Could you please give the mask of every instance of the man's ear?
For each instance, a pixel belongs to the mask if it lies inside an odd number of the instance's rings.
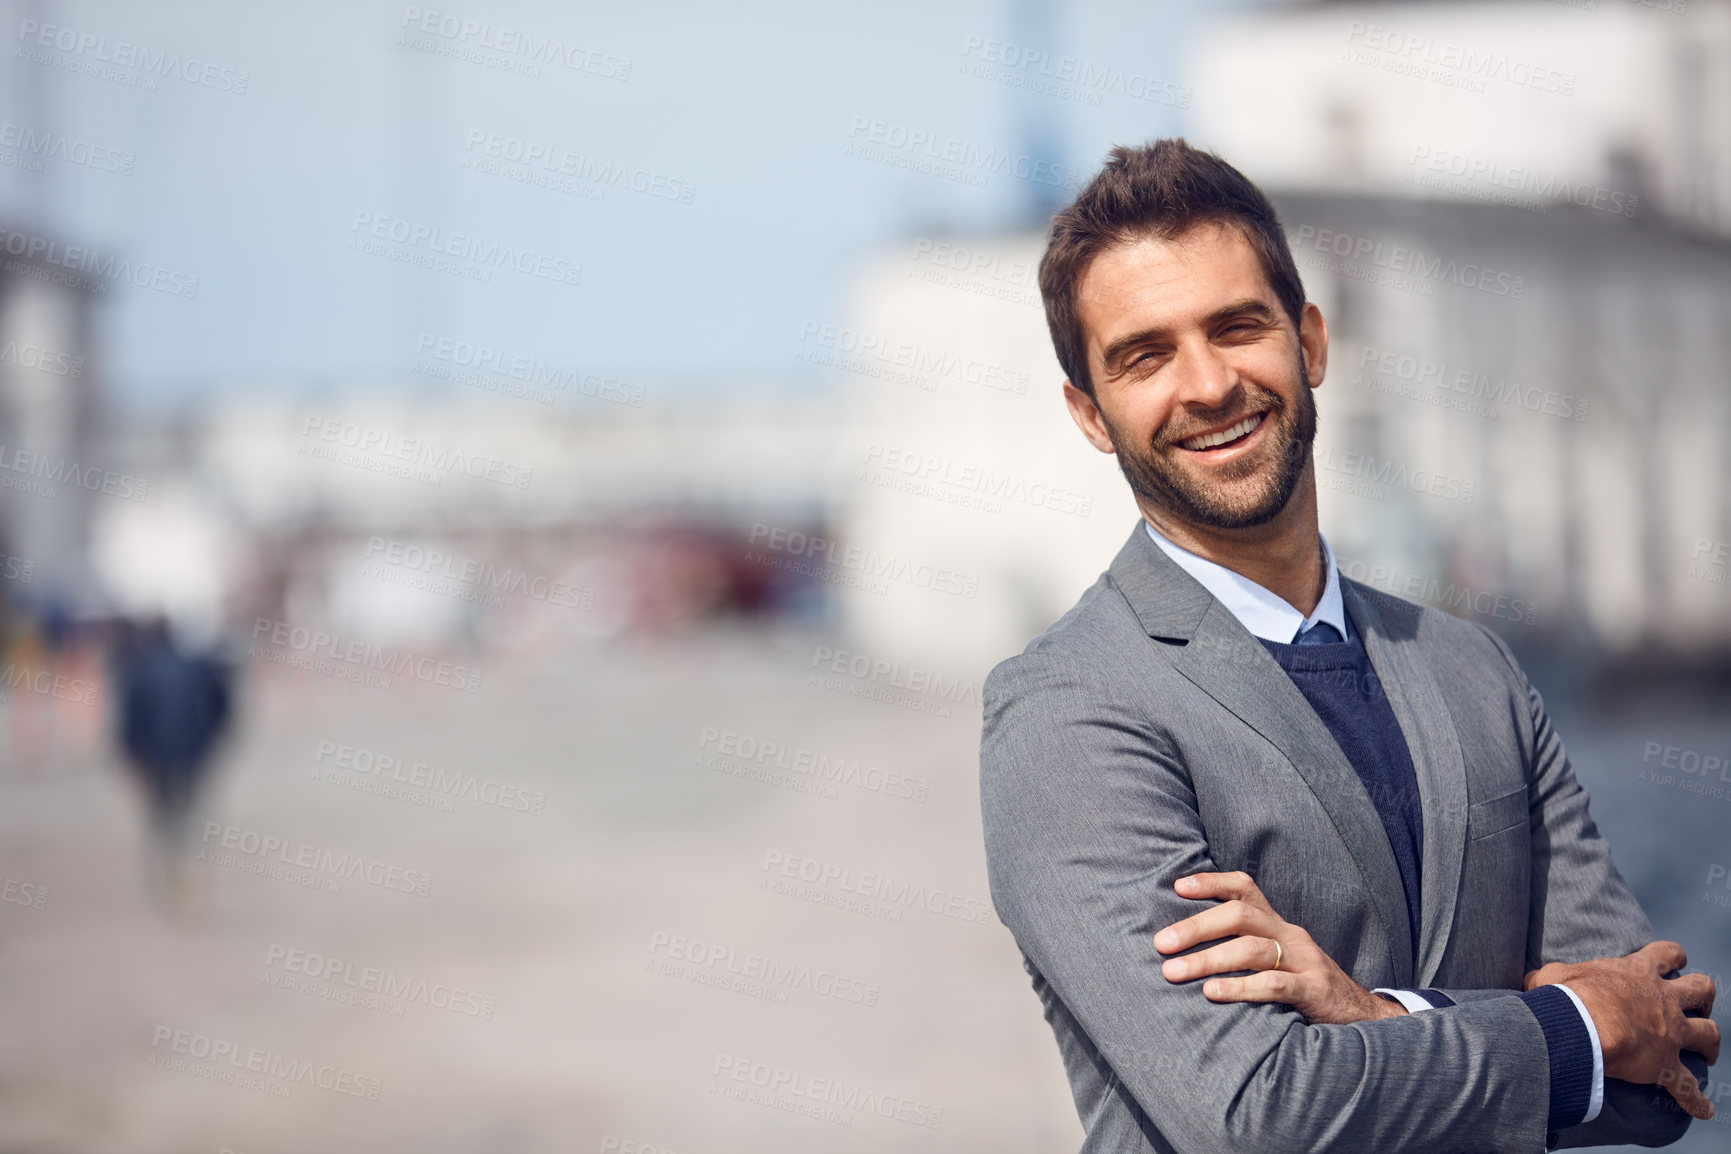
[[[1066,379],[1063,384],[1066,404],[1073,419],[1083,434],[1094,447],[1103,453],[1112,454],[1115,449],[1098,407],[1093,398]]]
[[[1304,359],[1308,387],[1314,389],[1320,387],[1326,372],[1328,349],[1328,333],[1326,323],[1319,308],[1313,303],[1307,301],[1302,309],[1299,330],[1299,340]]]

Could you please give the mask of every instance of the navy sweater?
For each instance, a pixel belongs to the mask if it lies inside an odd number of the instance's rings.
[[[1312,706],[1363,783],[1387,834],[1403,885],[1415,958],[1420,938],[1421,865],[1423,858],[1423,817],[1416,775],[1409,749],[1361,639],[1348,618],[1348,637],[1344,642],[1302,645],[1261,641]],[[1594,1067],[1591,1042],[1584,1021],[1566,992],[1551,985],[1519,994],[1537,1019],[1546,1037],[1551,1077],[1547,1128],[1553,1131],[1580,1123],[1589,1109]],[[1453,1004],[1446,996],[1434,990],[1414,991],[1436,1006]]]
[[[1423,855],[1423,822],[1416,773],[1406,742],[1357,632],[1348,624],[1349,639],[1341,643],[1301,645],[1261,641],[1315,710],[1363,783],[1386,831],[1402,880],[1415,954],[1420,937],[1420,874]]]

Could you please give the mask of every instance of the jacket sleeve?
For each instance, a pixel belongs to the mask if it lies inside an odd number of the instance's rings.
[[[1177,897],[1171,884],[1185,873],[1214,868],[1186,769],[1168,741],[1088,670],[1062,656],[1041,649],[998,666],[985,683],[981,771],[983,818],[992,894],[1000,917],[1114,1073],[1116,1092],[1128,1095],[1169,1144],[1180,1149],[1263,1154],[1324,1149],[1455,1151],[1466,1149],[1544,1149],[1549,1082],[1546,1042],[1534,1013],[1518,997],[1489,997],[1430,1012],[1346,1025],[1309,1025],[1289,1006],[1207,1002],[1198,985],[1167,983],[1151,935],[1195,911],[1195,903]]]
[[[1527,746],[1532,865],[1532,910],[1526,964],[1529,971],[1551,962],[1576,962],[1628,954],[1656,939],[1652,926],[1615,866],[1609,848],[1589,813],[1589,796],[1577,780],[1538,692],[1531,686],[1506,644],[1490,630],[1480,626],[1500,651],[1526,700],[1527,709],[1522,731]],[[1591,1122],[1557,1131],[1554,1148],[1615,1144],[1662,1146],[1678,1141],[1692,1121],[1663,1087],[1606,1078],[1601,1113]],[[1705,1090],[1707,1074],[1706,1059],[1690,1050],[1682,1058]],[[1442,991],[1459,1003],[1508,991]]]

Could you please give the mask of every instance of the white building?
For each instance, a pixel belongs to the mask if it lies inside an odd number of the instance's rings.
[[[1517,643],[1549,650],[1720,662],[1731,649],[1731,388],[1731,242],[1731,144],[1731,4],[1693,3],[1681,14],[1628,3],[1335,5],[1235,17],[1215,28],[1197,53],[1194,143],[1217,149],[1274,195],[1308,291],[1329,319],[1333,342],[1316,452],[1323,527],[1352,576],[1493,626]],[[1085,444],[1066,413],[1034,279],[1041,236],[941,242],[926,237],[887,253],[860,275],[848,324],[828,351],[853,396],[855,460],[872,465],[872,445],[901,451],[902,476],[858,479],[841,524],[848,540],[978,577],[969,600],[909,587],[847,590],[848,620],[873,647],[977,670],[1017,650],[1067,608],[1109,562],[1137,516],[1115,464]],[[1027,499],[976,500],[1041,484],[1092,497],[1087,517]],[[970,365],[1015,387],[973,383]]]

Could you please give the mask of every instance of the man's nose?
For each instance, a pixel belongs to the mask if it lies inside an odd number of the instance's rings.
[[[1207,409],[1219,408],[1240,385],[1239,376],[1226,357],[1208,340],[1183,343],[1178,349],[1173,368],[1177,386],[1173,401]]]

